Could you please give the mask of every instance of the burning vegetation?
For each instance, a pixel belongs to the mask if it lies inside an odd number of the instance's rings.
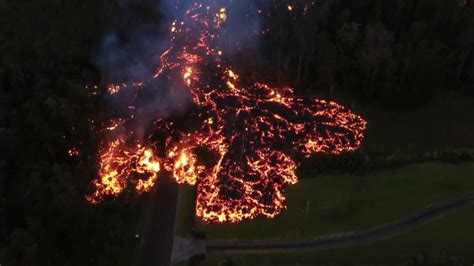
[[[160,118],[154,121],[153,129],[144,142],[137,141],[135,132],[124,133],[124,125],[135,119],[135,106],[130,104],[131,115],[126,118],[117,118],[104,126],[104,131],[111,132],[114,137],[106,139],[99,148],[99,176],[91,183],[92,190],[85,198],[92,203],[98,203],[107,198],[116,197],[130,187],[141,193],[150,190],[162,172],[168,172],[178,182],[197,186],[196,214],[207,222],[237,222],[260,215],[271,218],[279,214],[285,207],[284,187],[298,182],[295,172],[298,166],[296,159],[298,155],[308,156],[317,152],[336,154],[357,149],[361,143],[366,123],[363,119],[336,103],[315,99],[304,99],[296,97],[292,88],[288,87],[277,88],[239,76],[218,45],[219,36],[228,16],[226,7],[215,8],[204,1],[196,1],[184,13],[183,19],[174,21],[171,26],[171,45],[160,57],[161,64],[149,80],[134,83],[108,86],[108,93],[116,94],[124,90],[133,90],[132,98],[137,97],[143,87],[153,83],[159,78],[171,82],[170,93],[176,88],[185,88],[191,96],[194,107],[185,114],[185,123],[182,117]],[[288,6],[289,12],[293,10],[292,6]]]

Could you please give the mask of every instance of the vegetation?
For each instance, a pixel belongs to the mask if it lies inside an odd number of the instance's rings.
[[[394,266],[409,265],[415,266],[420,265],[437,265],[441,266],[456,265],[472,265],[474,258],[472,251],[474,230],[471,225],[474,221],[473,211],[474,207],[470,207],[456,213],[443,217],[429,224],[415,228],[398,236],[361,245],[319,250],[274,254],[270,255],[244,254],[228,255],[215,253],[209,254],[201,265],[242,265],[249,266],[256,265],[263,266],[270,265],[274,266],[285,265],[335,265],[390,265]]]
[[[157,8],[159,0],[8,1],[0,0],[0,197],[0,265],[130,265],[139,240],[136,236],[140,223],[143,200],[131,197],[99,206],[90,206],[83,198],[89,180],[95,175],[97,135],[91,133],[92,117],[106,116],[108,100],[89,98],[86,84],[103,84],[113,79],[130,78],[127,72],[115,72],[97,55],[103,52],[104,38],[113,32],[118,42],[110,49],[124,55],[115,65],[128,70],[136,60],[154,59],[144,40],[161,39],[162,17]],[[454,0],[407,0],[389,1],[367,0],[321,0],[303,17],[296,11],[288,12],[286,5],[294,2],[274,0],[272,14],[261,23],[271,29],[255,52],[236,55],[240,67],[260,73],[273,83],[295,85],[298,93],[337,100],[364,114],[369,120],[366,146],[362,156],[389,155],[395,152],[420,154],[446,149],[473,148],[473,126],[474,64],[474,7]],[[261,236],[288,237],[361,228],[390,220],[431,203],[472,190],[472,164],[464,163],[457,166],[442,164],[425,164],[361,176],[338,175],[317,177],[288,189],[289,210],[275,221],[260,220],[236,226],[243,237],[254,237],[256,228],[264,230]],[[437,251],[446,246],[449,255],[458,247],[462,256],[461,241],[449,240],[455,236],[472,246],[463,230],[452,231],[425,239],[423,231],[413,238],[439,245]],[[232,227],[203,227],[210,236],[231,237]],[[80,141],[84,147],[79,156],[71,158],[66,154],[71,144]],[[369,248],[360,248],[360,254],[376,254],[381,262],[384,254],[389,254],[391,246],[384,243],[385,252],[369,252]],[[443,232],[453,227],[453,222],[442,222],[425,229]],[[394,244],[392,253],[416,255],[419,249],[412,245],[405,251]],[[179,201],[192,200],[185,192]],[[311,201],[307,218],[305,213],[307,200]],[[253,261],[267,263],[259,257],[249,257]],[[184,209],[178,217],[187,217],[189,212]],[[281,262],[294,258],[286,255],[280,257]],[[344,253],[348,257],[355,254],[348,250]],[[286,236],[280,234],[292,228]]]
[[[414,109],[439,93],[454,92],[472,94],[473,75],[472,64],[467,62],[472,59],[472,49],[474,40],[473,27],[472,5],[461,5],[461,1],[431,0],[381,2],[376,0],[352,1],[318,1],[318,7],[302,18],[297,11],[289,15],[279,14],[281,19],[285,21],[265,41],[268,60],[272,61],[277,58],[277,72],[293,73],[293,82],[305,92],[336,96],[347,91],[364,102],[397,109]]]
[[[474,191],[474,180],[472,176],[474,169],[474,163],[468,163],[456,165],[440,163],[428,163],[407,166],[397,169],[360,176],[349,175],[327,176],[304,180],[293,186],[288,187],[286,191],[288,209],[275,219],[258,219],[230,225],[208,224],[200,224],[197,230],[202,230],[208,238],[240,238],[258,239],[263,238],[288,239],[355,231],[390,222],[399,218],[407,216],[422,208]]]
[[[0,1],[0,54],[0,165],[0,265],[130,265],[138,240],[136,234],[142,205],[141,200],[132,199],[126,202],[113,202],[100,206],[92,206],[83,199],[88,182],[95,174],[95,146],[98,136],[90,134],[88,118],[102,111],[100,100],[88,98],[85,84],[99,82],[100,75],[92,60],[93,51],[98,44],[108,19],[119,6],[115,1],[82,1],[75,3],[68,1]],[[70,158],[66,152],[79,138],[90,145],[76,158]]]

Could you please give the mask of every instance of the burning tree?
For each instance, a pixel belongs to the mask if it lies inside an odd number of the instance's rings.
[[[132,87],[137,91],[159,79],[170,80],[189,91],[194,107],[186,115],[186,124],[180,117],[159,118],[155,120],[153,133],[148,136],[146,143],[133,140],[134,133],[116,135],[115,139],[104,141],[99,150],[99,177],[92,182],[92,191],[85,197],[92,203],[97,203],[108,197],[116,197],[131,185],[137,192],[146,192],[154,185],[161,171],[169,172],[178,183],[185,183],[197,186],[196,214],[207,222],[236,222],[262,215],[270,218],[279,214],[285,207],[284,187],[298,182],[296,171],[298,164],[295,157],[301,154],[308,156],[313,153],[321,152],[334,154],[357,149],[361,143],[366,123],[363,119],[336,103],[315,99],[304,99],[296,97],[292,88],[288,87],[277,88],[239,76],[217,44],[222,26],[227,20],[227,7],[216,8],[205,1],[196,1],[185,11],[183,20],[176,19],[171,26],[171,45],[160,57],[161,63],[154,75],[148,80],[135,83],[109,86],[109,93],[113,94]],[[134,119],[134,115],[127,118],[114,119],[105,128],[113,132],[120,130],[127,121]]]

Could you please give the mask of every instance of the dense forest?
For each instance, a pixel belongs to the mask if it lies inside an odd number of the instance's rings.
[[[455,1],[421,1],[322,1],[317,3],[317,7],[309,11],[309,15],[301,16],[296,12],[271,22],[273,31],[265,40],[267,60],[274,60],[280,71],[293,74],[294,85],[301,90],[307,90],[321,94],[331,95],[339,91],[351,94],[364,102],[377,103],[386,108],[414,108],[438,93],[455,92],[472,95],[473,81],[472,49],[474,41],[474,22],[472,14],[472,7],[460,4]]]
[[[93,207],[83,199],[88,182],[95,174],[95,146],[98,137],[90,132],[88,118],[102,115],[105,99],[91,99],[85,86],[92,84],[101,85],[116,77],[98,57],[104,44],[104,38],[113,31],[118,37],[125,52],[134,47],[134,53],[125,57],[149,58],[148,45],[133,45],[138,28],[159,37],[163,32],[163,16],[154,0],[128,1],[109,0],[93,1],[16,1],[0,0],[0,148],[0,265],[128,265],[133,261],[144,198],[134,197]],[[349,98],[359,105],[370,105],[385,110],[408,110],[420,108],[433,97],[454,94],[474,98],[474,7],[468,1],[440,0],[398,0],[388,1],[366,0],[320,0],[305,11],[306,0],[265,3],[273,14],[262,19],[262,27],[268,31],[251,53],[238,55],[240,64],[262,74],[271,82],[293,85],[300,94],[319,96],[330,99]],[[67,156],[70,145],[79,141],[88,144],[78,157]],[[144,66],[157,63],[152,60]]]

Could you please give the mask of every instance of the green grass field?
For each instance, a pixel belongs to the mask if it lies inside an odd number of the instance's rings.
[[[409,165],[403,167],[362,175],[336,175],[318,176],[300,181],[297,185],[288,187],[286,191],[288,209],[275,219],[270,220],[261,218],[236,224],[217,225],[198,222],[197,229],[206,234],[207,238],[270,239],[289,239],[359,230],[382,224],[408,215],[424,207],[474,191],[474,163],[451,164],[434,162]],[[375,242],[365,246],[349,247],[308,252],[270,255],[258,255],[228,256],[220,254],[211,254],[203,265],[234,265],[232,262],[241,262],[235,265],[413,265],[412,258],[424,253],[431,258],[445,258],[449,256],[463,257],[471,266],[474,261],[474,242],[471,238],[474,234],[471,224],[474,220],[474,207],[389,239]],[[367,151],[385,154],[401,153],[406,154],[418,154],[431,151],[474,147],[474,117],[464,115],[470,111],[474,103],[472,99],[447,99],[436,99],[421,109],[403,113],[367,110],[359,112],[369,121],[364,147]],[[189,236],[191,226],[193,189],[185,186],[180,193],[180,206],[178,216],[177,235]]]
[[[197,229],[205,233],[207,238],[270,239],[289,239],[359,230],[382,224],[408,215],[424,207],[474,191],[474,163],[451,164],[447,163],[434,162],[406,166],[360,176],[356,175],[326,175],[300,181],[297,185],[288,187],[286,191],[288,209],[275,219],[270,220],[261,218],[236,224],[217,225],[198,222]],[[360,112],[369,121],[364,147],[367,151],[386,154],[398,153],[413,154],[431,151],[474,147],[474,117],[466,116],[472,108],[473,99],[448,99],[436,99],[421,109],[403,113],[366,110]],[[450,235],[450,228],[455,225],[459,217],[459,226],[464,226],[465,230],[471,230],[466,235],[474,235],[468,224],[474,221],[471,208],[450,218],[446,218],[413,230],[402,235],[366,246],[271,256],[248,256],[238,257],[242,265],[351,265],[358,264],[379,265],[383,264],[392,265],[407,264],[412,257],[426,252],[432,257],[447,255],[462,256],[468,259],[474,259],[468,247],[474,247],[474,242],[458,229]],[[190,236],[192,211],[193,189],[185,186],[180,192],[180,206],[178,213],[177,235]],[[225,257],[214,253],[204,265],[215,265]],[[433,115],[438,119],[431,119]]]
[[[401,112],[385,111],[375,107],[370,107],[360,112],[368,122],[364,143],[364,148],[371,152],[390,153],[422,153],[437,150],[442,150],[464,148],[474,148],[474,116],[471,116],[474,104],[474,99],[466,97],[456,96],[447,96],[442,98],[434,99],[425,106],[417,110]]]
[[[275,220],[258,219],[237,225],[212,225],[208,226],[201,224],[197,227],[207,233],[209,237],[234,237],[233,231],[237,230],[241,238],[271,237],[276,238],[300,237],[310,234],[319,234],[358,229],[388,221],[427,205],[474,189],[474,179],[469,174],[474,170],[474,166],[470,163],[455,165],[436,163],[410,165],[402,168],[361,176],[340,175],[336,176],[320,176],[311,180],[307,179],[287,189],[288,210]],[[474,147],[474,116],[466,116],[472,109],[474,99],[451,96],[433,100],[421,109],[407,112],[396,112],[367,109],[358,111],[369,121],[363,148],[370,152],[389,154],[418,154],[432,151]],[[189,235],[192,213],[193,189],[184,185],[180,192],[180,200],[178,214],[177,235]],[[430,119],[434,115],[438,119]]]
[[[443,163],[425,163],[406,166],[401,168],[360,176],[349,175],[325,176],[304,180],[293,186],[288,187],[286,192],[288,209],[275,219],[259,218],[237,224],[210,224],[198,223],[198,230],[206,233],[207,238],[228,238],[251,239],[271,238],[278,239],[290,239],[358,230],[385,223],[408,215],[424,207],[474,191],[474,163],[451,164]],[[183,202],[182,210],[186,209],[187,202]]]
[[[200,265],[241,265],[250,266],[257,265],[261,266],[320,265],[472,265],[474,261],[474,254],[473,250],[474,244],[474,205],[457,212],[452,213],[424,225],[412,229],[394,237],[376,241],[362,245],[320,250],[273,254],[228,255],[215,253],[208,254],[205,262]],[[419,264],[414,263],[415,257]]]

